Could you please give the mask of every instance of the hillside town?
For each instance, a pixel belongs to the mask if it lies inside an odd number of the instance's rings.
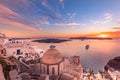
[[[57,50],[57,46],[51,44],[48,50],[44,50],[39,48],[38,47],[33,45],[29,42],[23,41],[7,38],[4,34],[0,33],[0,74],[0,80],[120,80],[120,57],[114,59],[117,60],[117,64],[112,64],[116,67],[110,67],[111,64],[108,63],[105,67],[105,69],[101,70],[97,73],[93,73],[95,72],[91,69],[87,71],[83,68],[81,63],[80,62],[80,56],[77,56],[75,55],[70,58],[65,58],[67,57],[62,56],[61,52]]]

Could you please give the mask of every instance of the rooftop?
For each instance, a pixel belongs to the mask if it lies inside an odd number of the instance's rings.
[[[55,45],[54,47],[50,46],[50,50],[49,48],[44,54],[42,58],[42,62],[43,62],[47,64],[54,64],[58,63],[62,60],[62,56],[60,52],[56,49],[55,50]]]

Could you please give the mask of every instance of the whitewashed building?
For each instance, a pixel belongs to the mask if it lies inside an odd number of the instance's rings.
[[[58,79],[55,80],[78,80],[82,79],[83,68],[82,67],[80,64],[79,56],[74,56],[72,57],[72,61],[68,60],[70,59],[64,58],[63,58],[60,52],[56,49],[55,50],[55,46],[53,45],[51,45],[49,49],[45,52],[43,56],[40,60],[40,71],[41,69],[40,73],[41,72],[40,74],[46,74],[50,76],[58,76]]]
[[[3,45],[4,43],[4,41],[6,37],[4,34],[0,33],[0,45]]]
[[[63,71],[64,73],[63,65],[64,59],[63,59],[61,54],[58,50],[51,46],[50,45],[50,49],[47,50],[44,54],[41,60],[41,64],[40,69],[41,67],[41,73],[43,74],[54,75],[58,75],[62,73]]]

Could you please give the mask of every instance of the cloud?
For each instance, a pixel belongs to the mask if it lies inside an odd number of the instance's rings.
[[[36,16],[36,17],[40,18],[41,16],[44,20],[44,18],[51,19],[55,19],[53,20],[57,19],[56,20],[60,18],[55,14],[58,12],[54,13],[55,11],[51,5],[50,4],[48,0],[12,0],[12,2],[9,0],[0,0],[0,3],[6,5],[4,6],[9,7],[9,9],[16,11],[18,13],[19,13],[25,17],[32,19]],[[38,4],[40,5],[44,5],[42,6],[44,7],[49,10],[47,11],[46,9],[46,11],[39,7]],[[53,6],[55,6],[54,4]],[[35,18],[34,20],[36,20]]]
[[[74,19],[76,15],[76,13],[67,13],[68,17],[67,22],[69,23],[73,23],[74,21]]]
[[[104,16],[104,18],[102,22],[100,23],[108,23],[112,21],[113,19],[112,14],[108,13],[105,13]]]
[[[0,17],[3,18],[12,18],[20,16],[19,15],[8,8],[4,6],[1,4],[0,5],[0,10],[1,8],[0,13]]]
[[[20,5],[29,6],[30,5],[30,1],[28,0],[12,0],[12,3],[11,0],[0,0],[0,3],[4,3],[3,4],[7,3],[11,5],[22,4]]]
[[[61,5],[63,10],[64,8],[64,0],[60,0],[58,1]]]
[[[115,20],[117,24],[120,24],[120,19],[117,19]]]
[[[41,14],[46,17],[50,19],[54,19],[54,20],[57,20],[60,19],[60,16],[61,15],[58,8],[58,2],[54,0],[50,2],[49,0],[41,0],[41,4],[47,9],[48,9],[48,12],[47,13],[45,11],[41,11]],[[61,4],[63,3],[61,1],[59,2]],[[53,5],[53,4],[55,4]],[[53,3],[52,2],[53,2]],[[52,4],[51,4],[52,3]],[[49,13],[48,12],[49,12]]]
[[[71,20],[72,19],[76,16],[76,13],[69,13],[67,14]]]
[[[104,15],[104,19],[107,19],[105,20],[110,19],[112,18],[112,14],[108,13],[105,13]]]
[[[41,4],[45,7],[51,11],[52,10],[50,5],[48,4],[47,0],[41,0]]]
[[[77,27],[75,26],[79,26],[84,25],[79,23],[78,23],[73,20],[73,19],[76,15],[76,13],[67,13],[68,17],[68,19],[65,19],[63,23],[57,23],[54,25],[61,26],[68,27],[66,26],[73,28]]]
[[[76,26],[80,26],[81,24],[73,22],[69,23],[57,23],[54,25],[61,26],[70,26],[71,27]]]
[[[111,22],[113,19],[112,14],[108,13],[105,13],[103,16],[103,18],[98,20],[91,20],[90,22],[93,24],[105,24]]]
[[[38,25],[42,24],[45,25],[49,25],[50,23],[46,20],[40,20],[36,22],[34,22]]]
[[[47,24],[45,25],[51,24],[46,20],[42,20],[41,22],[40,20],[40,24]]]
[[[113,27],[112,29],[120,30],[120,27]]]
[[[43,19],[46,19],[44,18],[49,19],[59,20],[60,18],[54,15],[54,16],[48,13],[42,12],[40,12],[42,16],[43,14]]]
[[[91,20],[89,21],[93,24],[98,24],[102,22],[95,20]]]
[[[0,24],[11,26],[17,27],[22,29],[29,30],[35,30],[35,28],[34,28],[31,26],[29,26],[34,24],[33,23],[26,20],[20,15],[17,13],[13,11],[5,6],[1,4],[0,5],[0,10],[1,8],[0,13]],[[27,23],[31,24],[30,25],[25,24]]]

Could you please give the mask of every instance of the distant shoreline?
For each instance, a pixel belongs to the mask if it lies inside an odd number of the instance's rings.
[[[69,39],[74,39],[87,40],[113,40],[113,38],[95,38],[83,37],[74,37]]]
[[[11,38],[10,41],[11,39],[16,40],[22,40],[31,39],[35,39],[31,42],[47,43],[59,43],[68,41],[77,40],[82,40],[80,41],[89,40],[109,40],[120,39],[120,38],[96,38],[92,37],[94,38],[90,37],[92,38],[88,37],[73,37],[69,38],[40,38],[42,39],[38,38]]]

